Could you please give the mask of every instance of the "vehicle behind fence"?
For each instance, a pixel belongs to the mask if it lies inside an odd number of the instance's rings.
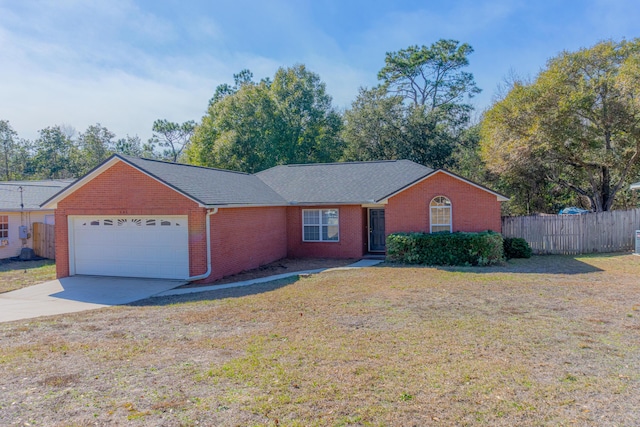
[[[525,239],[531,247],[534,254],[579,254],[601,252],[633,251],[635,246],[635,231],[640,229],[640,209],[634,209],[575,215],[563,215],[506,217],[502,217],[502,234],[506,237],[520,237]]]

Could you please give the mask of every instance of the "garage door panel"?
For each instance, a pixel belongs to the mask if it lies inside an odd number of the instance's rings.
[[[79,217],[73,219],[73,260],[76,274],[105,275],[136,277],[174,278],[181,279],[188,277],[189,270],[187,217],[170,217],[166,216],[142,217]]]

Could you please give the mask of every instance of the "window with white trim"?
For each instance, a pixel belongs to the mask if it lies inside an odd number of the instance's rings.
[[[302,211],[303,219],[303,241],[312,242],[323,242],[321,241],[335,242],[339,240],[339,218],[338,209],[312,209]]]
[[[447,197],[441,196],[436,196],[430,203],[430,233],[446,231],[451,232],[452,230],[451,202]]]
[[[0,215],[0,237],[1,239],[5,239],[9,237],[9,220],[7,215]]]

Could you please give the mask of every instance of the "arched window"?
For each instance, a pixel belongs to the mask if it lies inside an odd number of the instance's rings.
[[[451,203],[449,199],[443,196],[436,196],[430,203],[430,232],[452,231],[452,219]]]

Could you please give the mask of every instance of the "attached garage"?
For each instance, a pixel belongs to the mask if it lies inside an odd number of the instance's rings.
[[[69,230],[70,266],[71,274],[153,278],[186,279],[189,273],[188,216],[69,216]]]
[[[229,274],[256,267],[286,256],[286,212],[284,199],[257,177],[249,174],[119,155],[114,155],[86,175],[46,201],[43,205],[55,210],[56,268],[58,278],[76,275],[84,275],[159,278],[210,282]]]

